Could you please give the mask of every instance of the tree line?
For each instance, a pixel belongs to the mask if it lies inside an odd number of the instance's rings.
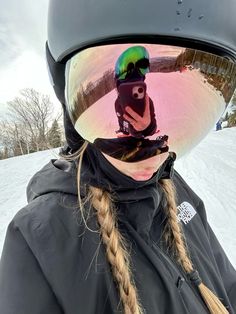
[[[232,110],[232,112],[226,112],[226,113],[222,120],[227,122],[227,125],[224,127],[236,127],[236,106],[234,106]]]
[[[7,113],[0,121],[0,159],[27,154],[61,146],[63,145],[64,138],[63,129],[60,125],[61,113],[56,118],[53,109],[53,105],[48,95],[44,95],[31,88],[20,90],[20,95],[7,103]]]
[[[236,93],[235,93],[232,98],[231,101],[231,105],[229,109],[223,115],[221,119],[221,122],[226,122],[228,123],[224,126],[227,127],[236,127]]]

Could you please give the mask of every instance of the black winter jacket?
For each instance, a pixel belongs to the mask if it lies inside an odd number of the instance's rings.
[[[75,162],[67,162],[60,160],[52,160],[33,176],[27,188],[28,205],[19,211],[9,225],[2,254],[0,268],[0,314],[102,314],[123,313],[118,307],[119,297],[98,232],[92,232],[84,227],[79,210],[75,209],[77,204],[76,168]],[[104,157],[88,150],[83,163],[82,183],[113,188],[116,203],[119,229],[130,244],[132,269],[134,278],[142,306],[147,314],[198,313],[204,314],[208,311],[196,288],[189,280],[180,267],[176,265],[165,251],[161,238],[161,234],[165,220],[163,211],[164,201],[162,189],[156,182],[157,176],[163,177],[163,171],[147,181],[137,182],[122,174],[106,161]],[[179,216],[185,235],[192,260],[204,283],[218,295],[231,314],[236,312],[236,273],[217,240],[207,221],[203,203],[176,171],[173,178],[177,189]],[[96,215],[92,213],[88,225],[93,231],[98,229]]]

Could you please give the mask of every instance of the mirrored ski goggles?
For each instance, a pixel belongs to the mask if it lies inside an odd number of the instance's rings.
[[[152,44],[117,44],[89,48],[74,55],[66,64],[66,84],[65,93],[67,109],[76,131],[86,140],[93,144],[104,153],[123,161],[130,162],[140,161],[168,151],[174,152],[179,158],[199,143],[210,131],[214,132],[218,123],[224,120],[226,110],[236,87],[236,67],[235,63],[223,57],[193,49],[172,46]],[[148,61],[148,70],[142,76],[137,68],[139,60],[143,60],[145,57]],[[134,65],[132,71],[128,74],[129,63]],[[138,55],[138,50],[143,51]]]
[[[144,46],[132,46],[124,51],[119,57],[115,65],[115,78],[121,80],[123,80],[131,77],[132,76],[134,71],[136,70],[139,72],[140,76],[143,76],[148,72],[149,68],[149,54],[147,50]]]

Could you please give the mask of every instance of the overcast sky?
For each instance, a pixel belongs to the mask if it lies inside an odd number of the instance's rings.
[[[57,102],[55,97],[48,77],[45,56],[45,49],[47,22],[47,12],[48,0],[32,1],[34,0],[0,0],[0,61],[0,109],[3,109],[4,105],[7,101],[12,100],[22,88],[32,87],[43,93],[49,94],[53,102]]]

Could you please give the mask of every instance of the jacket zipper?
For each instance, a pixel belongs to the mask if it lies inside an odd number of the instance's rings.
[[[177,273],[181,273],[180,274],[185,280],[185,281],[191,290],[194,294],[200,304],[201,304],[205,311],[209,313],[209,311],[207,307],[204,302],[200,299],[200,297],[197,293],[192,285],[192,284],[189,280],[184,272],[181,268],[181,267],[177,265],[177,264],[173,262],[172,258],[159,247],[156,243],[152,241],[152,242],[154,246],[165,260],[173,267],[176,269]]]

